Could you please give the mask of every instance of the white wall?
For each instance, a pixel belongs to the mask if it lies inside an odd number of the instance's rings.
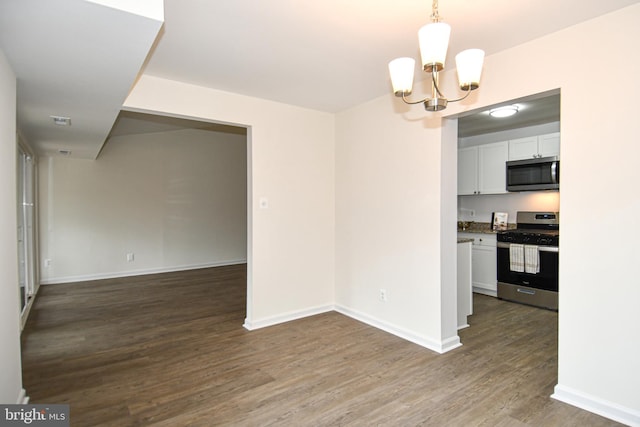
[[[636,115],[638,90],[629,90],[628,81],[640,73],[640,56],[627,54],[635,50],[635,42],[640,36],[640,5],[635,5],[489,57],[478,103],[487,105],[524,96],[523,92],[538,93],[557,88],[561,89],[561,127],[562,189],[560,201],[562,237],[560,257],[559,368],[555,397],[630,423],[640,424],[640,358],[634,356],[640,353],[640,309],[640,287],[631,269],[640,254],[636,248],[639,230],[628,226],[636,220],[640,205],[637,189],[640,173],[636,160],[640,155],[637,136],[640,129]],[[606,71],[594,69],[593,58],[607,57]],[[551,72],[540,72],[538,64],[554,64]],[[595,93],[605,109],[588,102]],[[601,90],[601,83],[606,83],[606,90]]]
[[[0,200],[3,207],[0,211],[0,356],[0,403],[7,404],[21,403],[22,380],[21,373],[20,346],[20,300],[18,287],[17,231],[16,158],[16,78],[3,53],[0,49]]]
[[[487,222],[491,222],[491,216],[493,212],[506,212],[509,214],[508,219],[508,223],[516,223],[516,217],[517,211],[548,211],[555,212],[559,211],[560,195],[561,191],[536,191],[534,192],[522,192],[494,195],[476,195],[458,196],[458,219],[466,221]]]
[[[397,113],[390,97],[384,97],[337,114],[336,125],[336,302],[339,310],[437,351],[444,351],[459,344],[454,317],[451,330],[443,333],[442,322],[440,278],[441,171],[440,119],[424,121],[425,115],[419,111],[412,121]],[[388,297],[386,302],[380,301],[379,289],[386,289]],[[455,251],[455,235],[451,235],[451,241]]]
[[[316,312],[330,310],[334,305],[334,115],[143,75],[124,104],[127,109],[196,118],[248,126],[250,176],[249,181],[248,295],[246,327],[254,328]],[[268,208],[260,209],[259,198],[267,198]]]
[[[41,267],[41,283],[55,283],[246,262],[246,136],[192,129],[115,137],[107,142],[97,160],[82,160],[59,157],[44,158],[39,162],[40,192],[41,263],[50,259],[50,265]],[[126,253],[134,253],[134,262],[127,262]]]
[[[640,180],[637,107],[639,92],[630,83],[640,72],[640,56],[631,54],[640,35],[640,4],[619,11],[487,57],[480,90],[462,103],[451,104],[444,113],[451,117],[469,110],[560,88],[561,92],[562,172],[562,248],[560,259],[559,375],[554,397],[629,423],[640,424],[640,309],[640,286],[633,268],[640,254],[636,246],[640,231],[634,225],[640,211],[637,184]],[[455,158],[439,166],[441,144],[457,146],[456,138],[433,130],[428,123],[422,130],[416,113],[427,117],[433,114],[406,110],[390,97],[383,97],[338,115],[337,144],[337,279],[336,300],[378,318],[392,321],[415,333],[437,337],[437,329],[448,322],[445,306],[440,316],[433,300],[446,285],[439,281],[456,263],[437,263],[438,258],[455,259],[455,248],[443,247],[441,255],[439,237],[450,229],[450,218],[456,218],[455,202],[451,208],[439,195],[451,186],[438,178],[441,168],[456,172]],[[382,305],[375,300],[375,289],[381,285],[392,286],[405,310],[414,312],[418,306],[429,313],[401,313],[397,303]],[[443,78],[445,93],[455,92],[455,73],[450,71]],[[606,71],[594,63],[594,58],[606,58]],[[397,110],[393,116],[391,102]]]
[[[619,405],[622,419],[640,426],[640,341],[640,287],[634,269],[640,255],[637,244],[640,234],[637,228],[628,226],[637,220],[640,209],[640,199],[638,195],[640,146],[637,141],[640,128],[637,112],[639,89],[629,89],[629,81],[640,75],[640,55],[628,53],[637,51],[637,42],[640,38],[640,3],[562,33],[541,43],[540,49],[553,49],[555,59],[568,54],[571,59],[554,71],[562,74],[562,196],[560,202],[562,237],[560,260],[559,375],[556,394],[558,398],[597,410],[600,404],[615,415],[615,405]],[[596,71],[593,66],[593,57],[608,58],[606,72]],[[609,108],[599,108],[589,103],[590,94],[599,93],[600,101]],[[606,83],[606,91],[601,90],[601,83]]]

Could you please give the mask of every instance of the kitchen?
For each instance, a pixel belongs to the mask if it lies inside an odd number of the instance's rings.
[[[513,175],[509,179],[511,186],[507,189],[507,161],[512,175],[526,167],[531,173],[531,161],[536,172],[559,178],[560,126],[560,93],[547,94],[498,105],[459,119],[458,136],[458,271],[459,306],[458,328],[467,327],[466,316],[472,313],[472,298],[467,295],[470,286],[474,294],[481,294],[549,309],[557,310],[559,217],[559,184],[532,186],[515,185]],[[556,161],[539,162],[550,158]],[[537,229],[532,233],[529,228]]]

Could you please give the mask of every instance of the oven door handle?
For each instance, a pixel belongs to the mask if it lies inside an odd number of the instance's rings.
[[[547,246],[538,246],[538,250],[541,252],[546,252],[559,253],[559,247]],[[500,248],[507,248],[507,250],[510,246],[510,244],[506,242],[497,242],[497,247]]]

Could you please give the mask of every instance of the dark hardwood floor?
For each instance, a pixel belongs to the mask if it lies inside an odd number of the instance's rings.
[[[245,316],[246,270],[244,265],[42,287],[23,334],[23,382],[32,403],[65,403],[71,406],[71,426],[214,426],[611,426],[619,424],[549,398],[557,379],[557,313],[474,295],[474,315],[470,317],[471,327],[459,332],[464,345],[443,356],[334,312],[249,332],[241,327]]]

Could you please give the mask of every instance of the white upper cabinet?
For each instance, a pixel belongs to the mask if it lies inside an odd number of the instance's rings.
[[[508,142],[501,142],[472,147],[464,148],[458,150],[458,195],[491,194],[499,194],[506,193],[506,176],[505,165],[508,155]]]
[[[499,194],[506,193],[506,163],[508,155],[508,147],[507,142],[500,142],[496,143],[478,146],[478,194]]]
[[[515,160],[528,159],[537,157],[538,153],[538,136],[534,136],[530,137],[515,139],[509,141],[509,154],[508,156],[509,160]]]
[[[541,157],[560,156],[560,133],[558,132],[554,133],[543,135],[538,136],[538,143],[539,153]]]
[[[559,156],[560,152],[560,132],[555,133],[516,139],[509,141],[509,145],[508,160],[519,160],[555,156]]]
[[[469,147],[469,148],[458,149],[458,195],[468,195],[477,194],[478,186],[478,152],[477,147]]]

